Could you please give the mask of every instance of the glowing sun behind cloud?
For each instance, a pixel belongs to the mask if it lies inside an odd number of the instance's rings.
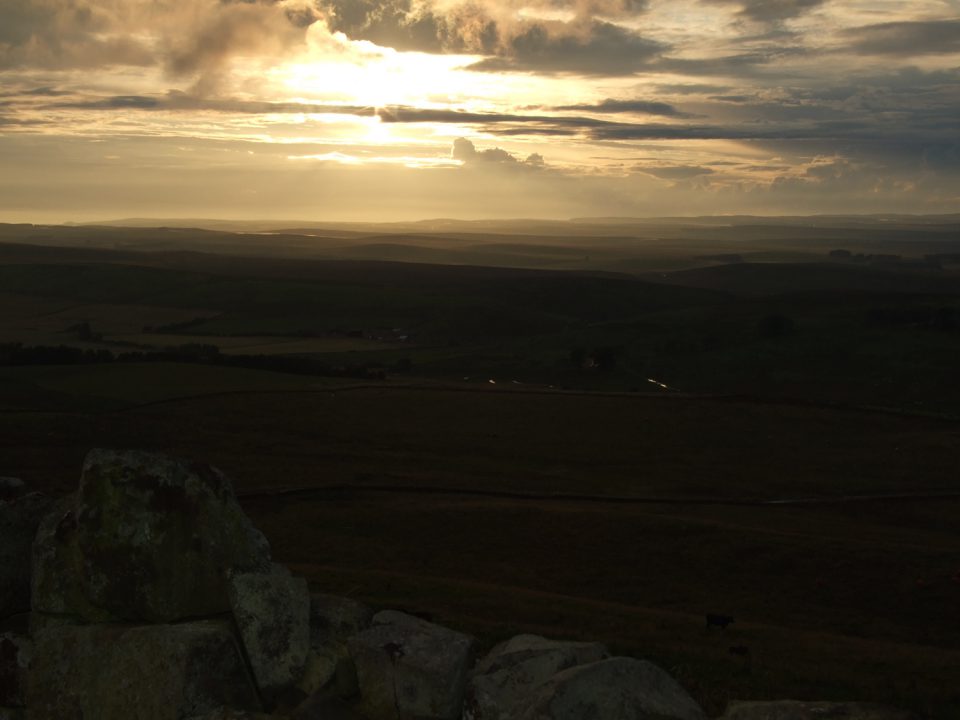
[[[377,108],[398,105],[431,105],[440,97],[446,102],[456,98],[475,98],[482,93],[485,77],[457,70],[477,59],[470,56],[441,56],[422,53],[400,52],[363,43],[372,51],[352,63],[324,59],[313,62],[296,62],[283,65],[272,72],[274,82],[287,94],[300,98],[332,100]]]

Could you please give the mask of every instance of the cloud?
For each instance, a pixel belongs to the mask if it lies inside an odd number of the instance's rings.
[[[331,31],[344,33],[351,38],[366,40],[394,49],[428,52],[459,52],[500,55],[517,39],[536,27],[547,30],[554,37],[577,35],[595,19],[615,20],[632,18],[647,10],[647,0],[468,0],[464,1],[420,0],[318,0],[318,6],[325,16]],[[538,13],[567,14],[568,20],[543,23]]]
[[[237,55],[267,56],[274,60],[290,55],[304,46],[308,27],[318,19],[306,0],[220,1],[192,23],[190,32],[167,38],[165,52],[165,68],[168,74],[175,78],[198,76],[197,87],[199,91],[208,91],[215,88],[228,64]]]
[[[125,11],[118,0],[0,0],[0,67],[84,68],[115,65],[143,66],[152,63],[152,54],[148,44],[139,38],[115,31],[122,26]]]
[[[777,23],[803,15],[825,4],[828,0],[703,0],[712,4],[735,5],[739,6],[739,15],[753,21],[765,23]]]
[[[776,43],[751,49],[741,53],[694,58],[684,57],[664,57],[654,64],[652,69],[691,76],[707,77],[712,76],[730,77],[740,81],[771,76],[784,80],[793,76],[802,76],[786,64],[811,57],[812,53],[810,49],[802,45],[788,45]]]
[[[105,110],[184,111],[203,111],[245,114],[343,114],[369,117],[375,115],[375,107],[357,105],[259,101],[227,97],[209,97],[200,94],[170,91],[165,94],[145,96],[133,95],[121,95],[52,103],[45,107],[61,109]]]
[[[545,164],[543,156],[538,153],[532,153],[525,160],[521,161],[507,151],[497,147],[478,151],[475,146],[470,140],[461,137],[454,141],[451,153],[452,158],[461,162],[466,166],[478,164],[491,164],[524,166],[530,168],[542,168]]]
[[[469,66],[471,70],[491,72],[537,72],[545,74],[564,73],[588,75],[622,76],[631,75],[647,67],[668,48],[666,44],[644,37],[625,27],[604,21],[592,21],[578,28],[573,28],[563,23],[537,23],[511,39],[498,56],[489,58]],[[576,33],[566,34],[561,33],[575,29]]]
[[[30,96],[49,97],[58,97],[72,94],[68,91],[62,90],[50,87],[39,87],[26,90],[21,94]]]
[[[662,102],[642,100],[626,100],[606,99],[596,104],[581,104],[558,106],[552,108],[553,110],[601,113],[634,113],[683,118],[691,116],[680,111],[672,105]]]
[[[877,55],[911,56],[960,53],[960,19],[943,19],[933,21],[893,22],[869,25],[845,29],[842,33],[843,38],[848,42],[847,49],[860,54]]]
[[[639,166],[635,168],[636,170],[661,179],[678,181],[690,179],[699,176],[712,174],[715,172],[711,168],[700,166],[679,165],[677,166]]]
[[[211,74],[224,68],[229,59],[237,55],[284,57],[302,45],[307,28],[320,18],[311,0],[184,0],[175,3],[150,0],[0,0],[0,68],[38,68],[62,70],[124,66],[162,66],[174,77]]]

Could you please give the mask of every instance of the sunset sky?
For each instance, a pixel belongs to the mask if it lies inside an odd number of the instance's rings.
[[[62,222],[128,217],[203,217],[323,220],[741,214],[960,212],[960,0],[160,0],[0,0],[0,221]]]

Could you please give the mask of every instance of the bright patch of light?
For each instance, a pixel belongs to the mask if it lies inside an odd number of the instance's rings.
[[[308,161],[332,163],[343,165],[388,165],[419,169],[453,167],[458,166],[459,162],[444,156],[411,156],[407,155],[395,156],[370,156],[360,157],[335,151],[326,153],[306,155],[293,155],[287,156],[287,160],[298,161]]]
[[[377,108],[392,105],[421,105],[429,103],[429,96],[439,94],[458,95],[471,90],[464,85],[470,80],[456,69],[476,61],[476,57],[450,55],[440,56],[421,53],[399,52],[382,48],[382,54],[357,63],[345,63],[326,60],[313,63],[291,63],[273,71],[275,83],[289,93],[305,97],[318,97],[333,98],[338,101]]]

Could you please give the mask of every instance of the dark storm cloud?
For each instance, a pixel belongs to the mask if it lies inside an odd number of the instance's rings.
[[[545,74],[564,73],[588,75],[623,76],[632,74],[651,66],[652,62],[669,48],[666,44],[642,36],[629,29],[608,22],[592,21],[581,34],[558,35],[551,31],[551,23],[536,24],[511,39],[500,56],[489,58],[469,66],[471,70],[493,72],[537,72]]]
[[[571,137],[579,135],[579,131],[575,129],[540,126],[496,126],[485,129],[490,133],[506,137],[534,136],[541,137]]]
[[[378,109],[377,113],[383,122],[404,123],[416,123],[420,122],[466,124],[531,123],[542,123],[550,126],[579,128],[601,126],[613,123],[593,118],[546,115],[529,115],[509,113],[484,113],[402,106]]]
[[[677,181],[686,180],[699,176],[713,174],[715,171],[708,167],[698,166],[660,166],[656,167],[642,166],[636,166],[636,170],[653,176],[661,179]]]
[[[114,96],[97,100],[55,103],[49,106],[54,108],[75,109],[119,109],[123,110],[136,109],[157,109],[162,105],[161,100],[153,97],[141,96]]]
[[[801,74],[790,68],[789,62],[810,56],[811,51],[801,45],[784,45],[774,43],[745,52],[708,58],[685,58],[665,57],[656,62],[654,67],[658,70],[694,76],[721,76],[745,80],[774,76],[785,79]]]
[[[711,96],[710,99],[721,102],[740,104],[750,102],[753,98],[752,96],[744,95],[717,95],[715,96]]]
[[[374,116],[375,110],[372,106],[315,104],[309,103],[255,101],[232,98],[212,98],[176,91],[170,91],[164,95],[146,96],[113,96],[54,103],[45,106],[56,109],[116,110],[173,111],[202,111],[243,114],[342,114],[362,116]]]
[[[370,41],[385,47],[433,53],[448,51],[454,52],[473,49],[474,40],[480,49],[492,51],[498,36],[496,23],[484,16],[478,7],[471,15],[463,18],[465,22],[459,26],[425,6],[415,11],[410,0],[323,0],[320,4],[326,15],[327,23],[331,31],[342,32],[350,38]]]
[[[759,22],[774,23],[800,16],[825,4],[828,0],[704,0],[711,4],[735,5],[740,7],[738,14],[751,20]]]
[[[906,56],[960,53],[960,19],[907,22],[894,22],[870,25],[846,29],[842,34],[849,43],[848,49],[858,54]]]
[[[22,94],[27,96],[50,97],[58,97],[70,95],[70,92],[50,87],[38,87],[23,91]]]
[[[606,99],[599,103],[593,104],[581,104],[558,106],[550,108],[554,110],[602,113],[638,113],[671,117],[686,118],[691,116],[680,111],[672,105],[662,102],[642,100],[626,100]]]
[[[518,48],[530,42],[530,36],[548,35],[552,40],[559,42],[566,38],[579,37],[582,44],[589,44],[589,36],[594,30],[604,31],[595,18],[616,19],[635,17],[647,9],[647,0],[534,0],[528,6],[533,9],[560,10],[572,12],[573,19],[569,22],[534,21],[520,18],[513,7],[488,0],[462,2],[439,7],[433,3],[410,0],[318,0],[318,6],[323,12],[331,31],[342,32],[351,38],[371,41],[381,46],[432,53],[461,52],[501,57],[522,54]]]
[[[702,83],[676,83],[674,84],[660,84],[656,85],[656,90],[660,93],[666,94],[689,95],[715,93],[725,92],[731,89],[728,85],[721,85]]]

